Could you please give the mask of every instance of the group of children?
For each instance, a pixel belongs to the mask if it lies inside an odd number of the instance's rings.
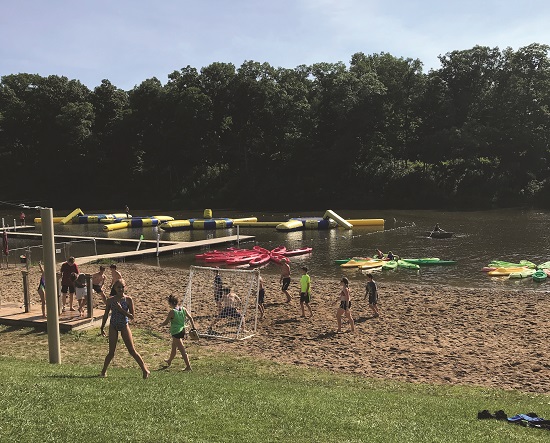
[[[108,367],[115,353],[119,332],[129,353],[136,361],[142,370],[144,378],[148,378],[150,373],[140,354],[136,351],[128,321],[134,318],[134,308],[133,299],[125,293],[125,282],[115,264],[110,265],[111,275],[110,292],[108,298],[103,291],[106,279],[104,266],[99,266],[99,271],[91,276],[92,291],[100,295],[106,305],[100,332],[105,337],[105,325],[110,314],[109,337],[109,350],[100,376],[106,377]],[[193,318],[181,304],[177,297],[170,295],[167,300],[170,308],[166,317],[160,326],[170,325],[170,333],[172,337],[171,355],[165,361],[169,367],[179,351],[185,363],[184,371],[191,371],[191,365],[183,341],[188,322],[194,331],[195,327]],[[65,311],[66,297],[69,293],[69,309],[74,312],[73,295],[77,295],[78,309],[82,316],[86,302],[86,275],[79,272],[73,256],[61,265],[61,293],[59,306],[60,312]],[[223,286],[219,271],[216,271],[214,281],[214,296],[217,308],[217,312],[209,328],[210,331],[220,319],[234,317],[241,321],[242,328],[246,330],[244,316],[237,307],[241,302],[240,298],[228,288]],[[348,279],[344,276],[341,280],[341,290],[335,303],[341,302],[336,312],[337,326],[337,333],[341,333],[343,315],[349,321],[351,333],[356,330],[351,310],[351,298]],[[311,298],[311,281],[307,267],[303,266],[300,281],[300,303],[301,317],[306,317],[306,308],[311,318],[313,314],[310,304]],[[366,296],[374,317],[379,317],[378,302],[378,289],[371,273],[367,275]],[[280,277],[281,289],[286,296],[286,302],[290,304],[292,297],[288,291],[290,284],[290,266],[284,257],[281,261],[281,273]],[[265,315],[264,301],[265,293],[262,276],[259,280],[258,309],[261,320]],[[42,314],[45,318],[45,288],[44,271],[40,262],[40,269],[42,273],[38,289],[42,304]]]
[[[84,316],[84,308],[86,307],[87,285],[86,276],[84,273],[80,273],[74,257],[69,257],[69,259],[61,265],[60,273],[61,279],[61,293],[59,299],[59,312],[60,314],[66,311],[67,295],[69,295],[69,311],[75,311],[74,304],[74,297],[76,299],[80,316]],[[101,296],[104,303],[106,302],[106,298],[103,289],[106,279],[104,266],[100,266],[99,271],[91,275],[91,283],[93,291]],[[45,307],[46,303],[45,288],[45,276],[41,261],[39,267],[41,274],[39,285],[37,289],[41,301],[42,317],[46,317]],[[113,288],[115,282],[121,279],[122,277],[115,264],[110,264],[111,276],[111,296],[115,295]]]
[[[341,289],[338,298],[334,304],[341,302],[336,312],[337,326],[337,333],[341,333],[342,319],[343,314],[347,318],[350,325],[351,333],[355,332],[355,326],[351,310],[351,297],[349,287],[349,281],[346,276],[341,278]],[[300,299],[301,317],[306,317],[304,307],[307,307],[311,318],[313,314],[310,304],[311,298],[311,279],[308,273],[308,268],[304,265],[301,269],[302,273],[300,280]],[[372,274],[368,272],[365,298],[368,298],[369,306],[375,318],[380,316],[378,305],[378,290]],[[290,268],[285,258],[281,262],[281,273],[280,280],[282,292],[286,295],[287,303],[291,302],[291,297],[288,291],[290,283]],[[262,309],[261,307],[262,318],[264,310],[263,305],[263,293],[262,296]]]

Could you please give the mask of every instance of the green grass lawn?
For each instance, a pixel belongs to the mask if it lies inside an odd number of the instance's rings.
[[[160,363],[169,351],[167,339],[137,330],[136,340],[152,371],[151,379],[143,380],[139,368],[128,356],[121,342],[107,379],[98,378],[103,356],[107,350],[106,343],[96,336],[97,331],[62,335],[62,349],[69,349],[73,358],[60,365],[47,364],[47,350],[34,344],[45,341],[45,335],[28,330],[10,330],[0,326],[0,412],[0,442],[121,442],[467,442],[550,442],[550,431],[526,428],[494,420],[476,420],[477,411],[503,409],[510,415],[534,411],[546,418],[550,418],[550,396],[479,388],[421,385],[381,381],[255,360],[191,351],[193,372],[184,373],[182,360],[176,360],[171,369],[160,369]],[[32,351],[25,355],[24,338]]]

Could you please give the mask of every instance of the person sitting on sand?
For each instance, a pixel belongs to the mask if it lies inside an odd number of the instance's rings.
[[[236,306],[242,305],[242,301],[236,294],[232,293],[230,287],[224,287],[221,302],[221,309],[218,315],[216,315],[212,323],[209,328],[209,330],[212,330],[219,320],[225,318],[229,318],[241,322],[243,330],[246,330],[245,321],[244,315],[241,312]]]

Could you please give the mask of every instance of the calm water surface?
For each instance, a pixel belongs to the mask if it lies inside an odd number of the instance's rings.
[[[536,283],[531,279],[515,280],[489,277],[480,269],[494,259],[516,262],[522,259],[528,259],[538,264],[550,260],[550,234],[548,228],[550,224],[550,212],[512,209],[505,210],[466,212],[410,211],[366,211],[335,210],[345,218],[384,218],[386,222],[383,230],[372,227],[357,227],[352,230],[335,229],[326,231],[311,230],[288,233],[277,232],[274,228],[239,228],[240,234],[256,236],[256,243],[242,243],[241,247],[249,248],[256,244],[269,248],[284,244],[288,249],[310,246],[314,249],[311,255],[294,257],[291,264],[295,275],[299,274],[298,268],[303,264],[308,266],[313,279],[318,275],[338,279],[345,275],[352,279],[366,279],[363,271],[342,269],[333,260],[357,256],[371,256],[377,247],[385,252],[390,250],[404,258],[429,257],[457,260],[457,265],[422,267],[419,271],[404,269],[377,272],[376,280],[380,281],[434,285],[443,284],[458,286],[518,288],[529,290],[550,290],[550,282]],[[146,239],[155,239],[159,232],[162,240],[189,241],[236,234],[237,228],[212,231],[194,230],[168,233],[156,228],[128,229],[108,233],[101,230],[102,225],[93,224],[89,225],[55,225],[55,232],[93,237],[136,238],[143,234]],[[323,216],[324,210],[305,213],[275,214],[240,211],[221,211],[214,211],[214,217],[237,217],[256,216],[261,221],[285,221],[291,216]],[[186,269],[191,265],[200,263],[195,260],[194,255],[198,250],[181,254],[142,259],[142,263],[165,267],[176,267]],[[430,230],[437,221],[443,229],[456,233],[451,239],[434,239],[425,237],[424,232]],[[154,211],[154,214],[170,215],[178,219],[202,216],[202,212],[176,212]],[[0,215],[13,225],[13,218],[18,218],[19,211],[0,211]],[[278,274],[278,267],[271,263],[262,272]],[[133,215],[150,215],[148,211],[132,211]],[[36,214],[26,210],[29,223]],[[108,252],[105,246],[98,246],[98,253]],[[22,244],[14,240],[10,244],[12,248]],[[94,213],[110,213],[111,211],[94,211]]]

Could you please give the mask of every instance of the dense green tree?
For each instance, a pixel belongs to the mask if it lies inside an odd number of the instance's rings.
[[[533,43],[517,50],[477,46],[440,55],[441,68],[423,74],[421,61],[387,54],[353,54],[349,64],[321,62],[289,69],[249,60],[236,69],[233,64],[217,62],[198,70],[189,65],[168,75],[166,85],[154,77],[125,92],[104,79],[92,92],[78,81],[59,76],[44,77],[34,74],[11,74],[0,79],[0,160],[4,167],[0,179],[4,200],[50,200],[49,204],[70,207],[85,199],[92,206],[158,206],[187,207],[222,206],[291,209],[299,207],[425,207],[434,206],[475,208],[524,204],[550,204],[550,84],[549,46]]]

